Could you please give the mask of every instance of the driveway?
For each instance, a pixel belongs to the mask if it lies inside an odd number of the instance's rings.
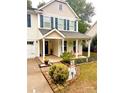
[[[40,71],[40,70],[36,62],[32,59],[31,60],[27,60],[27,93],[33,93],[34,90],[34,93],[53,93],[49,85],[44,77]]]

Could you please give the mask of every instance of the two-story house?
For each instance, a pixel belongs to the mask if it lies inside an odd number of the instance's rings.
[[[33,58],[37,56],[39,57],[42,56],[44,61],[45,54],[46,55],[54,55],[60,57],[61,54],[66,51],[74,53],[77,58],[80,55],[82,55],[82,40],[90,41],[90,39],[90,37],[81,33],[78,32],[78,22],[79,18],[77,15],[67,2],[64,1],[66,0],[52,0],[43,6],[37,9],[32,8],[27,10],[27,38],[27,57],[29,58]],[[90,50],[90,42],[89,43],[89,48],[88,49]],[[90,51],[89,52],[88,54],[90,55]]]

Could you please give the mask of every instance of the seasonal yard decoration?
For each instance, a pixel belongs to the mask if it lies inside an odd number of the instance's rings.
[[[68,72],[68,67],[66,65],[62,64],[55,64],[51,66],[49,70],[49,74],[53,80],[55,82],[53,83],[60,84],[64,84],[65,82],[68,78],[69,73]]]
[[[71,64],[70,63],[71,59],[75,56],[70,52],[65,52],[59,57],[61,57],[63,62]]]

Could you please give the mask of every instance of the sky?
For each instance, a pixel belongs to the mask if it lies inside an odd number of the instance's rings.
[[[31,0],[32,2],[32,7],[35,8],[36,8],[39,3],[40,2],[44,2],[42,1],[47,2],[51,1],[49,0]],[[94,7],[95,7],[95,12],[96,14],[96,0],[85,0],[88,2],[92,2]],[[92,17],[92,21],[91,25],[95,23],[96,19],[96,15],[95,15]]]

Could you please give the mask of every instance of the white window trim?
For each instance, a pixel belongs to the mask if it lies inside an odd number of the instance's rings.
[[[51,17],[48,16],[43,16],[44,18],[43,19],[45,19],[45,18],[46,17],[50,18],[50,27],[45,27],[45,20],[43,22],[43,28],[46,29],[51,29],[51,21]]]

